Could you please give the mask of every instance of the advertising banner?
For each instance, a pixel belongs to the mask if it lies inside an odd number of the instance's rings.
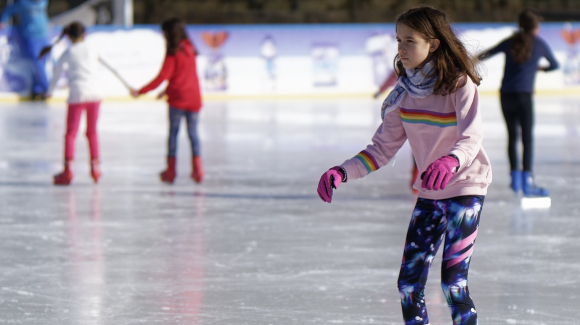
[[[204,97],[225,97],[328,96],[370,96],[393,74],[393,59],[397,52],[394,24],[318,24],[314,25],[194,25],[188,27],[188,33],[198,51],[198,73]],[[136,26],[130,29],[96,26],[89,29],[86,41],[135,88],[139,88],[156,76],[160,69],[165,53],[165,42],[158,26]],[[548,43],[560,65],[558,71],[537,74],[536,92],[564,94],[580,93],[580,23],[543,23],[539,35]],[[0,96],[11,94],[28,95],[31,82],[30,63],[20,55],[18,35],[11,29],[0,30]],[[493,46],[511,35],[516,29],[515,24],[484,23],[454,24],[455,31],[473,54]],[[482,62],[479,66],[483,79],[480,89],[482,93],[497,93],[503,73],[504,58],[501,54]],[[109,72],[103,68],[101,76],[103,94],[107,97],[128,97],[127,89]],[[55,63],[68,46],[67,41],[62,41],[54,47],[46,69],[50,77]],[[56,97],[66,97],[66,72],[60,78]],[[52,39],[58,38],[61,28],[54,27]]]

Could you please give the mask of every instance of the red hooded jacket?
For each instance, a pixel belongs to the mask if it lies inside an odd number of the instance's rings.
[[[144,94],[158,87],[163,81],[168,80],[166,92],[168,99],[168,104],[172,107],[189,111],[199,112],[202,106],[200,90],[196,66],[196,54],[192,43],[188,40],[183,40],[180,44],[176,55],[166,55],[161,71],[155,79],[139,90],[139,94]]]

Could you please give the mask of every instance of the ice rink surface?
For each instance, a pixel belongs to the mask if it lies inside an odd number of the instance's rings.
[[[66,108],[64,104],[2,104],[0,111],[0,324],[116,324],[282,325],[299,324],[402,324],[397,279],[405,235],[415,199],[410,190],[411,156],[408,146],[403,147],[394,162],[363,179],[341,185],[331,205],[322,202],[315,193],[320,174],[363,150],[379,124],[380,100],[367,99],[207,100],[200,116],[200,132],[207,179],[199,186],[190,179],[190,152],[183,126],[179,138],[177,182],[173,185],[162,184],[157,176],[165,164],[168,113],[164,102],[140,101],[119,103],[104,102],[100,111],[99,130],[103,177],[97,186],[90,179],[84,121],[78,135],[75,179],[70,187],[53,187],[51,176],[61,170]],[[524,209],[508,187],[509,173],[506,150],[506,133],[497,97],[481,97],[485,132],[484,146],[492,161],[494,178],[486,199],[471,265],[469,287],[482,325],[511,324],[580,324],[580,97],[536,97],[535,168],[537,183],[550,189],[553,203],[549,209]],[[452,323],[439,283],[440,252],[429,277],[426,293],[431,325]]]

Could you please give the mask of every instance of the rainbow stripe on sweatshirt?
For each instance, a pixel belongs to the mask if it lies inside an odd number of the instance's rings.
[[[442,127],[457,126],[457,118],[455,112],[445,113],[441,113],[425,110],[406,109],[401,107],[399,108],[402,121],[404,122],[418,124],[425,124],[435,126]]]
[[[357,159],[363,164],[369,174],[370,173],[376,171],[379,167],[379,166],[374,157],[369,153],[365,150],[363,150],[353,158]]]

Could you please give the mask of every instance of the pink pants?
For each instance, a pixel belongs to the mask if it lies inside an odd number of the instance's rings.
[[[87,103],[81,103],[69,104],[67,116],[67,128],[65,138],[65,160],[73,160],[75,152],[75,141],[82,113],[82,111],[86,109],[87,126],[86,135],[88,139],[91,159],[99,159],[99,149],[97,133],[97,122],[100,102],[89,102]]]

